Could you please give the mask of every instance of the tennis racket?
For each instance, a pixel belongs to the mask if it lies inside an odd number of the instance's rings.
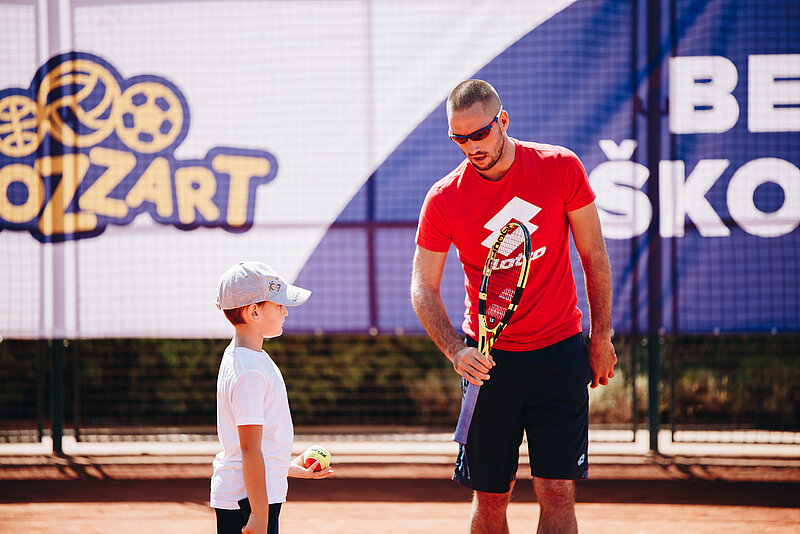
[[[503,227],[489,251],[483,271],[478,295],[478,314],[479,332],[478,349],[487,359],[495,342],[511,319],[518,305],[527,282],[529,272],[532,246],[529,232],[525,226],[517,222],[511,221]],[[455,442],[465,445],[480,387],[467,382],[458,422],[453,438]]]

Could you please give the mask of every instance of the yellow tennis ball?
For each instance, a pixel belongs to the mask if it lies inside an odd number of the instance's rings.
[[[303,454],[303,463],[306,468],[308,468],[318,460],[319,464],[314,471],[324,469],[330,466],[331,459],[331,455],[324,447],[317,445],[308,448]]]

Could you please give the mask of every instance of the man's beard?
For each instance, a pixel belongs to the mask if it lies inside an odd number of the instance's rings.
[[[497,163],[502,156],[504,148],[504,140],[502,136],[498,145],[494,147],[496,149],[491,152],[480,152],[476,155],[486,154],[490,157],[489,161],[481,165],[477,164],[471,160],[470,161],[473,165],[478,171],[487,171],[492,169]],[[491,158],[492,152],[496,152],[498,156]]]

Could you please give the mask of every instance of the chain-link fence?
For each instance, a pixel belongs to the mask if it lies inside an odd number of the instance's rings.
[[[294,421],[298,427],[416,427],[438,432],[453,428],[460,408],[459,380],[450,363],[427,338],[418,336],[292,336],[268,341],[264,347],[283,371]],[[171,433],[215,435],[216,372],[227,340],[147,340],[117,339],[72,341],[64,349],[64,429],[83,440],[156,436]],[[659,419],[663,427],[672,429],[677,440],[798,442],[800,427],[800,336],[682,336],[661,338]],[[35,440],[49,432],[52,412],[51,343],[7,340],[0,344],[0,441]],[[620,361],[611,384],[590,391],[590,423],[594,427],[632,431],[613,434],[622,440],[647,423],[647,396],[646,339],[627,336],[614,340]],[[739,432],[733,436],[714,433],[722,430]]]

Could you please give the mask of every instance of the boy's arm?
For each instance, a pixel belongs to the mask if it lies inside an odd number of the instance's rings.
[[[243,532],[245,534],[253,533],[266,534],[268,517],[268,501],[264,460],[261,448],[262,432],[262,425],[242,425],[237,427],[242,455],[242,466],[244,482],[247,495],[251,508],[251,514]]]

